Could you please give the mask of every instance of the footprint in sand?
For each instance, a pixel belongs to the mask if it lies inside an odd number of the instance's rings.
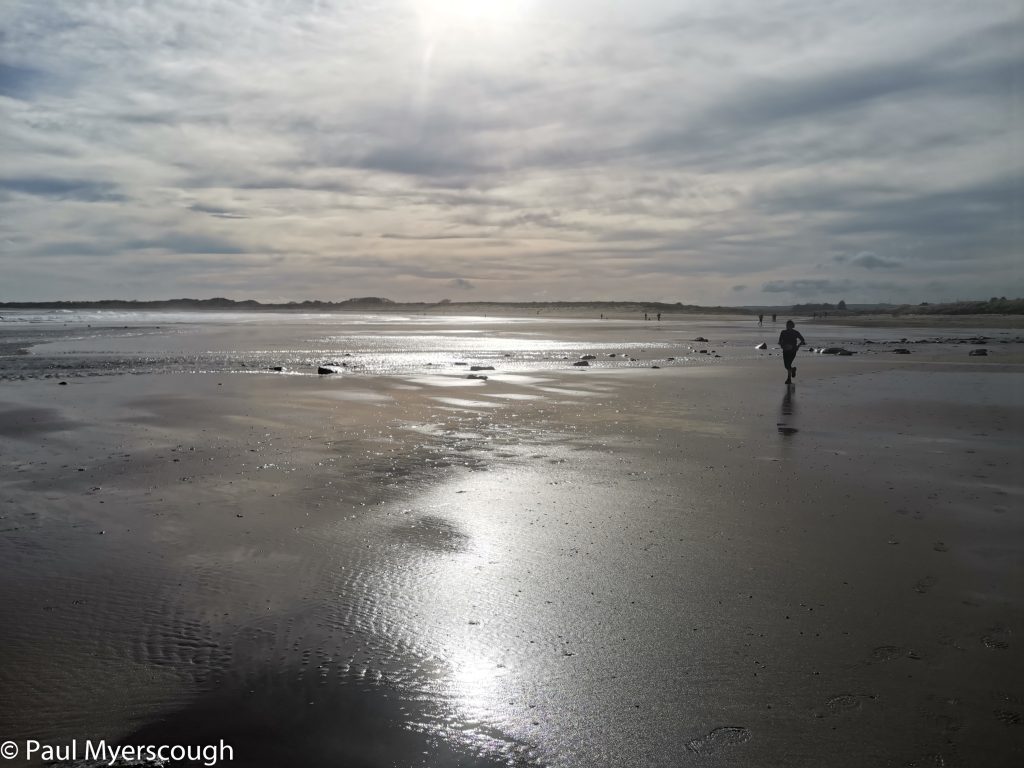
[[[865,694],[839,694],[827,700],[825,704],[825,708],[826,714],[834,716],[840,715],[861,709],[864,700],[871,700],[875,699],[875,695]]]
[[[987,648],[993,650],[1005,650],[1009,648],[1009,640],[1010,631],[1006,628],[998,625],[990,628],[988,633],[981,638],[982,644]]]
[[[916,582],[914,586],[914,591],[920,594],[924,594],[928,592],[937,580],[934,576],[926,576]]]
[[[687,748],[698,755],[709,756],[726,747],[736,746],[750,741],[752,734],[746,727],[726,726],[716,728],[702,736],[687,742]]]
[[[886,645],[877,647],[873,649],[870,655],[870,663],[885,662],[903,658],[908,658],[916,660],[921,658],[919,654],[914,650],[903,647]]]
[[[1005,725],[1010,726],[1017,725],[1021,725],[1024,720],[1019,713],[1005,710],[997,710],[995,713],[996,718],[1001,721]]]

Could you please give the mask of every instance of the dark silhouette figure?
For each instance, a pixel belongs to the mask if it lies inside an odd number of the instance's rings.
[[[759,314],[758,319],[758,326],[761,327],[763,326],[763,322],[764,316],[763,314]]]
[[[777,314],[773,313],[772,315],[772,319],[773,325],[777,320]]]
[[[783,356],[783,361],[787,371],[787,377],[786,384],[789,385],[796,374],[796,369],[793,365],[794,360],[799,347],[806,343],[799,331],[795,330],[795,322],[789,319],[786,323],[786,327],[780,334],[778,342],[782,350]]]
[[[660,322],[662,317],[661,312],[657,313],[657,321]]]

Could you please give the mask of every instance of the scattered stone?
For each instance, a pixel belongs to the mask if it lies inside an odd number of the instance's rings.
[[[592,360],[596,359],[596,356],[592,354],[585,354],[580,357],[580,360]]]
[[[756,345],[755,349],[762,350],[766,350],[768,345],[764,342],[761,343],[757,345]]]
[[[895,354],[902,354],[904,355],[911,354],[910,350],[909,350],[905,348],[897,348],[893,350],[894,355]]]
[[[578,367],[588,367],[590,363],[586,360],[581,360],[573,363],[573,366]]]
[[[456,366],[466,366],[469,364],[466,362],[454,362],[453,364]]]
[[[467,379],[484,380],[486,381],[489,378],[485,375],[479,374],[473,374],[471,373],[466,376]]]
[[[849,351],[839,347],[830,347],[824,348],[818,348],[817,352],[820,354],[834,355],[851,354]]]
[[[699,352],[701,354],[708,354],[708,350],[704,349],[700,349]]]
[[[707,339],[701,336],[695,338],[691,341],[697,342],[708,343]]]
[[[659,367],[657,364],[651,366],[653,370],[654,369],[660,369],[660,365]]]
[[[475,365],[470,367],[471,372],[472,371],[491,370],[495,370],[494,366]]]
[[[988,352],[986,348],[980,348],[974,349],[969,351],[969,356],[987,356]]]
[[[285,367],[281,366],[273,366],[268,369],[269,370],[277,372],[283,372]]]
[[[339,373],[340,372],[329,367],[319,366],[316,372],[320,375],[327,375]]]
[[[59,384],[58,385],[64,386],[68,385],[66,381],[61,381],[57,383]]]

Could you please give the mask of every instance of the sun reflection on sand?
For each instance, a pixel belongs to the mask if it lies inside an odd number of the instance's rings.
[[[449,660],[451,667],[450,683],[452,694],[458,705],[470,714],[490,710],[486,705],[490,703],[495,694],[498,681],[506,672],[504,665],[489,658],[472,646],[467,645],[458,650]]]

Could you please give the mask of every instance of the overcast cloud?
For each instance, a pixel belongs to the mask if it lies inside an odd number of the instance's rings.
[[[0,300],[209,297],[281,300],[379,295],[399,300],[644,299],[709,304],[950,300],[1024,294],[1021,153],[1024,16],[1018,2],[850,2],[609,0],[99,0],[95,2],[8,0],[0,6]]]

